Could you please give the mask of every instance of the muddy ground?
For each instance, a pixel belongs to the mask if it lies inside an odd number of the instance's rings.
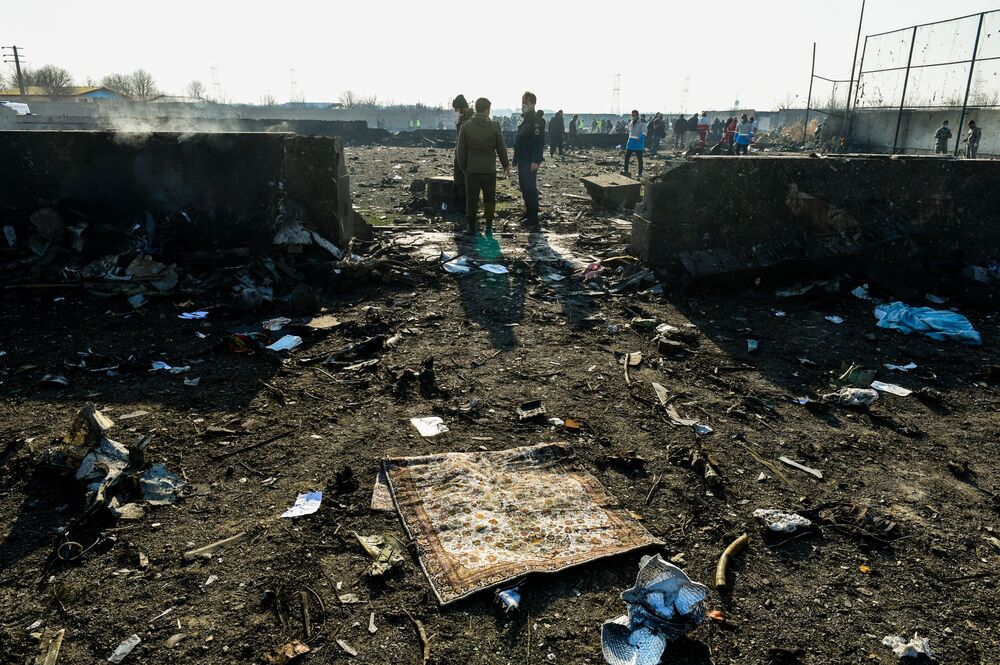
[[[573,278],[573,268],[627,252],[627,214],[591,210],[577,176],[616,169],[617,154],[603,150],[546,162],[541,173],[545,232],[529,235],[518,226],[519,201],[512,183],[503,183],[496,241],[455,239],[462,219],[422,214],[412,206],[411,180],[449,171],[450,155],[445,149],[362,148],[350,150],[356,204],[365,218],[382,226],[358,254],[382,251],[379,271],[351,283],[320,281],[319,304],[343,325],[311,337],[290,355],[228,353],[218,344],[225,331],[288,313],[280,302],[251,313],[228,308],[231,271],[132,310],[121,294],[104,297],[69,289],[4,293],[0,334],[0,449],[12,451],[0,472],[0,662],[35,662],[38,631],[66,629],[59,663],[101,663],[132,633],[143,640],[124,663],[257,663],[287,641],[301,638],[313,649],[298,662],[421,663],[423,654],[414,621],[426,628],[432,663],[601,663],[599,625],[625,611],[619,594],[635,580],[639,552],[526,581],[521,613],[503,615],[488,592],[439,608],[412,551],[402,569],[375,581],[364,576],[370,561],[351,533],[405,535],[395,514],[370,511],[371,488],[381,457],[569,441],[586,467],[665,544],[660,552],[681,564],[693,579],[711,585],[721,550],[743,532],[751,543],[732,568],[729,592],[708,599],[727,621],[709,621],[667,649],[665,663],[894,663],[897,658],[880,642],[885,635],[926,635],[941,663],[1000,663],[997,619],[998,519],[997,388],[979,374],[1000,361],[994,344],[1000,325],[994,312],[962,307],[985,339],[977,349],[875,328],[871,302],[850,295],[860,281],[843,275],[798,297],[777,297],[775,290],[809,282],[806,275],[697,290],[666,281],[662,292],[611,293]],[[118,422],[109,435],[125,443],[152,434],[146,457],[186,476],[190,492],[175,505],[148,509],[140,521],[100,521],[73,535],[89,551],[70,563],[53,557],[62,529],[82,510],[82,493],[75,481],[39,466],[40,456],[87,402]],[[797,404],[788,398],[826,394],[844,362],[878,370],[878,379],[929,392],[904,398],[886,394],[868,410]],[[836,503],[865,507],[874,522],[822,526],[793,538],[768,536],[751,515],[756,508],[778,508],[810,514]],[[402,342],[369,356],[379,362],[359,369],[310,362],[376,334],[399,334]],[[448,276],[438,265],[440,252],[454,252],[509,266],[509,275]],[[141,369],[116,375],[65,367],[89,352],[122,360],[134,355]],[[549,417],[578,419],[585,427],[571,431],[545,421],[519,422],[514,409],[533,397],[543,399]],[[676,410],[714,429],[704,437],[670,422],[651,383],[664,385]],[[294,520],[277,518],[301,492],[326,490],[320,512]],[[636,316],[676,326],[680,347],[659,348],[653,332],[629,326]],[[397,389],[402,369],[418,370],[432,357],[436,390]],[[186,562],[182,552],[244,531],[251,537],[206,559]],[[452,431],[435,439],[420,438],[408,419],[440,414]],[[150,359],[192,367],[182,376],[144,371]],[[722,485],[707,484],[703,467],[688,463],[696,450],[715,467]],[[313,636],[304,637],[299,591],[308,595]],[[783,455],[822,472],[822,481],[776,461]],[[643,362],[626,373],[616,354],[643,352]],[[43,374],[64,374],[68,387],[36,385]],[[206,321],[178,320],[177,313],[210,307]],[[919,365],[909,373],[889,372],[883,363]],[[630,467],[612,460],[632,453],[646,460]]]

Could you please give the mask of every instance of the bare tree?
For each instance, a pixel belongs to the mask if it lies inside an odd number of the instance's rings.
[[[200,100],[204,99],[206,90],[204,84],[198,80],[192,80],[187,87],[187,96],[196,99]]]
[[[795,100],[799,97],[790,93],[780,102],[779,102],[777,106],[778,110],[785,110],[793,108]]]
[[[130,75],[134,97],[142,101],[148,101],[153,98],[159,96],[160,93],[151,74],[144,69],[138,69]]]
[[[276,101],[274,96],[270,93],[266,93],[260,97],[260,105],[267,107],[272,107],[276,105]]]
[[[134,90],[131,76],[127,74],[116,74],[105,75],[101,80],[101,85],[122,95],[130,98],[134,96]]]
[[[46,65],[37,69],[22,68],[22,75],[26,86],[41,87],[47,95],[64,95],[73,84],[72,75],[66,70],[53,65]]]
[[[357,96],[351,90],[347,90],[340,94],[339,100],[342,105],[349,108],[357,105],[359,100]]]

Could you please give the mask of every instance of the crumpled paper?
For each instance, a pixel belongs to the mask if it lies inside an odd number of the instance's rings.
[[[891,648],[898,658],[915,658],[922,655],[932,659],[934,656],[929,644],[929,639],[920,637],[915,631],[913,638],[907,642],[902,636],[887,636],[883,638],[882,644]]]
[[[658,665],[668,643],[692,630],[704,620],[707,612],[705,601],[708,591],[704,585],[694,582],[679,568],[665,561],[658,555],[642,557],[640,568],[634,587],[622,593],[622,599],[626,601],[628,613],[602,625],[601,642],[604,659],[611,665]]]

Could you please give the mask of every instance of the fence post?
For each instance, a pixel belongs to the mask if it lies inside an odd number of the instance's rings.
[[[809,117],[811,108],[811,102],[814,78],[815,74],[816,42],[814,42],[813,47],[812,60],[812,64],[806,110],[803,128],[803,137],[802,142],[805,146],[806,141]]]
[[[964,125],[971,89],[978,50],[983,25],[985,17],[985,13],[981,13],[971,59],[969,76],[957,133],[956,140],[955,156],[959,155],[961,144],[961,135],[965,132]]]
[[[856,110],[861,91],[861,79],[864,73],[863,66],[866,55],[868,38],[866,35],[858,70],[858,83],[854,90],[854,98],[851,105],[852,110],[849,119],[846,130],[846,136],[850,141],[853,131],[853,116]]]
[[[911,38],[911,46],[908,58],[904,80],[904,84],[901,97],[899,110],[897,118],[897,122],[892,150],[892,154],[896,154],[900,129],[903,110],[905,105],[905,101],[912,61],[912,57],[916,40],[917,28],[920,26],[914,26]]]
[[[866,1],[862,0],[861,10],[855,49],[852,63],[852,67],[847,96],[845,110],[845,116],[844,126],[841,133],[845,138],[849,138],[849,133],[852,105],[852,93],[854,84],[855,72],[858,65],[858,51],[860,44]]]

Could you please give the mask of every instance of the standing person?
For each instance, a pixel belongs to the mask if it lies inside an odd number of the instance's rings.
[[[657,112],[653,117],[648,129],[650,138],[650,157],[656,157],[658,152],[661,140],[666,134],[665,123],[661,113]]]
[[[513,161],[518,169],[518,179],[526,209],[525,225],[537,228],[539,224],[539,197],[537,183],[537,174],[544,157],[545,129],[544,120],[537,115],[535,109],[537,98],[534,93],[525,92],[522,98],[522,116],[515,139]]]
[[[456,203],[456,209],[459,213],[465,209],[466,197],[465,175],[460,166],[456,150],[453,168],[453,197]],[[453,101],[453,110],[457,113],[456,126],[456,139],[461,134],[461,130],[464,124],[473,116],[473,112],[463,94],[459,94]]]
[[[685,141],[687,129],[687,121],[682,114],[673,122],[674,138],[674,149],[682,149],[686,142]]]
[[[699,147],[703,150],[706,146],[706,141],[710,125],[706,111],[702,111],[701,115],[698,118],[696,126],[696,130],[699,138]]]
[[[572,147],[576,148],[576,143],[580,122],[578,114],[574,114],[570,122],[569,127],[567,144],[567,148]]]
[[[693,133],[691,134],[696,134],[698,130],[698,115],[694,113],[688,121],[687,131]]]
[[[550,150],[550,156],[554,156],[557,150],[560,156],[563,155],[564,121],[563,110],[558,110],[549,124]]]
[[[739,123],[737,124],[735,140],[736,150],[736,155],[748,155],[748,151],[752,138],[753,126],[745,113],[741,115]]]
[[[733,147],[738,125],[736,117],[734,116],[728,119],[724,128],[722,143],[726,148],[728,154],[733,155]]]
[[[596,118],[592,120],[591,132],[596,134],[600,132],[600,123],[599,119]]]
[[[748,119],[751,124],[751,143],[754,143],[754,138],[758,132],[759,123],[753,115]]]
[[[968,124],[969,130],[967,135],[963,142],[967,144],[966,153],[966,158],[971,159],[976,159],[981,138],[982,132],[974,120],[970,120]]]
[[[643,155],[647,130],[647,123],[641,119],[638,110],[633,110],[631,114],[631,120],[628,124],[628,140],[626,146],[626,152],[623,172],[627,177],[629,174],[629,166],[632,155],[636,156],[638,163],[638,177],[641,179],[643,172]]]
[[[506,178],[510,168],[506,145],[498,125],[490,119],[491,102],[485,98],[478,98],[475,103],[475,113],[462,127],[459,133],[456,155],[460,166],[465,175],[466,197],[466,214],[469,224],[469,234],[478,233],[477,222],[477,213],[480,190],[482,193],[486,235],[491,235],[496,207],[496,160],[499,160]]]
[[[953,136],[948,120],[944,120],[942,126],[935,132],[935,154],[947,154],[950,140]]]

